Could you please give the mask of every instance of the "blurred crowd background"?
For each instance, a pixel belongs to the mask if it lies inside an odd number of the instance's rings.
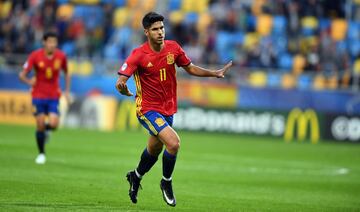
[[[2,70],[24,63],[28,53],[42,46],[42,35],[44,31],[55,30],[59,33],[59,47],[68,54],[70,69],[76,74],[84,75],[116,73],[116,70],[135,47],[145,41],[140,20],[147,11],[157,11],[166,17],[166,38],[178,41],[195,64],[201,64],[215,67],[232,59],[235,64],[232,82],[243,83],[258,87],[267,86],[273,87],[307,89],[359,89],[360,61],[360,0],[250,0],[11,0],[0,0],[0,66]]]

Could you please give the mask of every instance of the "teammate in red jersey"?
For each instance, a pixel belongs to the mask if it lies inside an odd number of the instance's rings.
[[[64,72],[66,85],[65,92],[65,98],[69,103],[70,77],[67,71],[67,59],[65,54],[57,48],[58,41],[56,33],[50,32],[44,34],[43,39],[43,48],[36,50],[31,53],[23,67],[23,69],[19,75],[20,80],[31,86],[32,102],[36,111],[34,113],[36,120],[36,137],[39,154],[35,161],[38,164],[43,164],[46,162],[45,151],[45,142],[48,136],[49,130],[54,130],[57,128],[59,121],[59,112],[58,107],[61,94],[61,89],[59,83],[59,78],[61,69]],[[31,78],[27,76],[33,68],[35,71],[35,76]],[[48,116],[48,122],[46,122],[46,116]]]
[[[129,77],[133,74],[136,85],[136,98],[137,116],[141,124],[149,131],[150,135],[147,146],[143,152],[139,163],[136,169],[127,173],[126,177],[130,185],[129,194],[130,198],[133,203],[137,203],[137,195],[141,180],[143,175],[149,171],[156,162],[165,144],[165,148],[162,159],[163,165],[163,176],[160,182],[160,186],[164,200],[169,206],[176,206],[176,201],[172,186],[172,174],[175,166],[176,158],[180,145],[180,138],[172,127],[173,119],[173,115],[177,110],[177,94],[176,90],[177,86],[175,65],[181,67],[187,72],[192,75],[202,77],[212,77],[223,78],[225,74],[231,66],[233,62],[230,62],[221,69],[217,70],[210,70],[194,65],[179,45],[175,41],[165,40],[165,31],[163,22],[164,17],[154,12],[150,12],[144,16],[142,22],[148,41],[132,52],[118,72],[119,77],[116,83],[116,87],[121,94],[128,96],[133,95],[127,87],[126,83]]]

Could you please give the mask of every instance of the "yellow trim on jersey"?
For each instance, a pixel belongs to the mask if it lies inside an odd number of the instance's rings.
[[[134,78],[137,89],[136,90],[137,97],[136,100],[136,111],[138,116],[142,116],[143,114],[141,112],[142,95],[142,93],[140,79],[138,71],[137,70],[134,74]]]
[[[138,71],[137,70],[134,74],[134,78],[136,85],[137,89],[136,90],[137,95],[136,102],[136,108],[137,114],[141,120],[142,120],[147,124],[149,128],[152,132],[155,135],[159,134],[158,133],[154,126],[152,124],[141,112],[142,94],[140,79]]]

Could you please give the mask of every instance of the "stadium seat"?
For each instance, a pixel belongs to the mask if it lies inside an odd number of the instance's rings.
[[[124,26],[127,23],[129,14],[129,12],[128,8],[124,7],[119,7],[121,8],[116,9],[113,16],[113,25],[116,29],[117,28]]]
[[[133,9],[139,5],[139,0],[128,0],[127,2],[127,6],[129,9]]]
[[[57,18],[64,20],[64,19],[66,20],[70,20],[72,17],[74,12],[74,8],[73,5],[69,4],[62,4],[62,6],[61,4],[57,10]]]
[[[322,31],[327,31],[329,28],[330,30],[331,22],[328,18],[322,18],[320,19],[319,20],[319,29]]]
[[[349,52],[352,57],[355,57],[359,55],[360,53],[360,40],[348,40],[348,44]]]
[[[338,79],[337,75],[334,74],[330,76],[327,79],[327,87],[326,85],[327,89],[329,89],[334,90],[338,88]]]
[[[193,1],[195,0],[182,0],[181,10],[185,12],[194,12],[199,13],[207,11],[208,7],[208,1],[210,0],[199,0]]]
[[[181,10],[178,10],[170,12],[169,19],[172,24],[177,24],[183,21],[184,17],[185,17],[184,12],[180,11]]]
[[[119,52],[119,48],[115,45],[110,43],[104,47],[104,57],[108,60],[113,60],[115,58],[119,58],[120,53]]]
[[[264,14],[257,16],[256,27],[256,31],[262,36],[266,36],[270,34],[272,29],[273,21],[273,17],[270,15]]]
[[[340,41],[336,42],[336,48],[337,52],[339,52],[343,53],[347,52],[347,44],[345,40]]]
[[[309,36],[314,34],[318,27],[319,23],[317,18],[312,16],[307,16],[301,19],[302,33],[305,36]]]
[[[253,48],[254,45],[259,42],[259,37],[257,33],[247,33],[246,35],[245,33],[244,42],[244,48],[249,49]]]
[[[245,37],[243,32],[241,31],[239,31],[235,33],[232,33],[232,40],[235,45],[242,45],[244,41],[244,37]]]
[[[168,5],[168,9],[171,11],[177,10],[181,9],[182,0],[169,0]]]
[[[99,4],[100,2],[100,0],[70,0],[73,2],[71,3],[80,4],[90,4],[88,5],[93,4]]]
[[[190,12],[186,14],[184,19],[184,23],[190,25],[197,23],[199,17],[198,13],[192,12]]]
[[[282,77],[280,73],[276,72],[271,72],[267,74],[267,85],[271,87],[280,87],[281,85]]]
[[[78,63],[78,73],[85,76],[90,76],[93,72],[93,63],[90,61],[88,60],[84,60]]]
[[[142,9],[147,12],[150,11],[154,10],[156,3],[157,5],[157,0],[143,0],[141,4]],[[143,17],[143,14],[142,15]]]
[[[8,17],[11,11],[12,7],[12,2],[10,1],[3,1],[5,2],[0,2],[0,18],[4,18]]]
[[[318,74],[314,77],[313,84],[312,88],[316,90],[322,90],[326,88],[326,79],[322,74]]]
[[[256,87],[262,87],[266,86],[267,82],[267,76],[265,72],[261,71],[256,71],[251,73],[250,72],[249,81],[250,85]]]
[[[56,0],[56,2],[60,5],[64,4],[68,4],[69,2],[69,0]]]
[[[249,14],[246,18],[246,27],[248,32],[251,32],[255,30],[256,28],[257,21],[256,17],[250,14],[250,16]]]
[[[216,41],[215,48],[219,55],[219,59],[221,63],[225,63],[232,59],[231,51],[230,50],[232,46],[232,34],[228,32],[224,31],[219,31],[218,34],[217,38],[216,36]]]
[[[298,54],[294,56],[293,60],[293,64],[292,69],[293,73],[297,76],[302,73],[304,69],[306,64],[306,60],[304,56],[300,54]]]
[[[293,59],[291,55],[287,53],[283,53],[285,54],[281,54],[278,59],[278,64],[279,68],[283,70],[284,71],[291,71],[293,66]]]
[[[115,0],[115,6],[117,7],[121,7],[125,6],[126,2],[126,0]]]
[[[200,32],[205,32],[205,31],[211,23],[212,19],[211,15],[209,13],[205,12],[204,12],[200,14],[198,18],[197,25],[197,30]]]
[[[132,12],[132,18],[130,19],[131,23],[132,30],[133,29],[142,29],[142,25],[141,23],[143,16],[145,12],[142,10],[139,9]]]
[[[350,21],[348,25],[347,38],[350,40],[355,40],[360,39],[360,24],[358,22]]]
[[[277,15],[273,17],[273,24],[272,33],[277,35],[282,34],[280,35],[285,35],[286,31],[287,21],[286,17]]]
[[[63,44],[61,46],[62,51],[64,51],[67,56],[74,56],[76,48],[76,47],[73,41],[68,41]]]
[[[278,54],[286,53],[286,52],[288,48],[288,40],[286,36],[284,35],[278,35],[274,34],[272,35],[271,36],[272,44],[277,52],[278,52]]]
[[[344,19],[334,19],[331,23],[331,36],[335,41],[339,41],[344,40],[345,36],[346,36],[347,28],[347,21]]]
[[[295,77],[291,74],[286,74],[288,73],[284,74],[283,74],[282,78],[282,82],[281,84],[283,89],[291,89],[295,87],[296,86],[296,82]]]
[[[354,63],[353,68],[353,70],[354,74],[355,74],[359,76],[360,76],[360,58],[357,58]]]
[[[297,88],[301,89],[299,90],[304,90],[311,89],[312,83],[312,77],[313,76],[309,75],[301,74],[303,75],[299,75],[297,79]]]

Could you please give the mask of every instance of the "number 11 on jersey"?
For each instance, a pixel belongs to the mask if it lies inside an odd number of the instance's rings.
[[[159,70],[160,72],[160,81],[165,81],[166,79],[166,70],[167,69],[163,68]]]

